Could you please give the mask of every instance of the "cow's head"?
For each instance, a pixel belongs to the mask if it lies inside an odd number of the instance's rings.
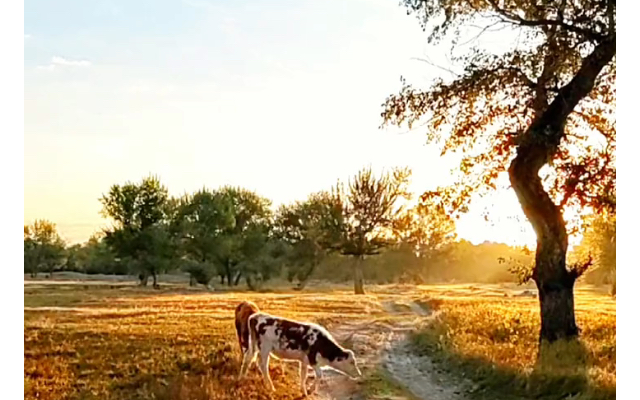
[[[357,379],[357,378],[362,376],[361,372],[358,367],[356,358],[352,350],[344,350],[344,354],[337,357],[332,361],[328,363],[330,367],[343,373],[353,379]]]

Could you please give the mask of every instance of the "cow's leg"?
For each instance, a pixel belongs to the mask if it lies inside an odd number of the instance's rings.
[[[265,347],[261,349],[260,354],[260,359],[259,366],[263,376],[265,384],[271,391],[275,391],[275,388],[271,380],[269,373],[269,368],[270,348],[269,350],[266,345]]]
[[[319,364],[317,364],[313,366],[313,368],[315,372],[315,379],[313,384],[310,390],[311,393],[314,393],[319,383],[322,379],[323,376],[322,371]]]
[[[241,356],[242,360],[245,352],[246,352],[245,347],[245,343],[243,343],[242,334],[242,329],[241,325],[239,321],[236,321],[235,325],[240,348],[241,352]]]
[[[300,383],[304,396],[308,395],[306,387],[306,383],[307,375],[308,364],[306,360],[300,362]]]
[[[254,345],[250,341],[249,345],[244,354],[243,360],[240,371],[239,378],[240,379],[244,377],[251,364],[252,364],[255,358],[256,349]]]

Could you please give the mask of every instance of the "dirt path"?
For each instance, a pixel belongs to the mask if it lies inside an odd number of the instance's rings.
[[[356,323],[341,325],[331,330],[339,341],[348,340],[347,345],[356,352],[362,372],[366,375],[382,368],[385,374],[403,388],[402,393],[396,393],[392,396],[376,397],[380,399],[407,400],[466,400],[465,389],[469,383],[455,382],[441,374],[429,358],[415,355],[411,352],[406,334],[419,324],[428,322],[433,316],[431,311],[412,301],[404,303],[387,301],[382,303],[382,307],[390,316],[403,318],[394,318],[390,321],[382,319],[374,319]],[[325,372],[325,380],[314,397],[318,400],[363,400],[368,398],[361,384],[346,377],[329,370]]]

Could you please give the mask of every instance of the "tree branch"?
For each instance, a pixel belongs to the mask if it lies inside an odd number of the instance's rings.
[[[505,18],[505,22],[515,23],[517,25],[534,27],[539,26],[559,26],[565,29],[565,30],[579,34],[592,41],[603,41],[607,36],[592,30],[583,28],[567,23],[561,19],[556,20],[550,19],[546,19],[530,20],[523,18],[517,14],[511,13],[504,9],[499,7],[496,0],[487,0],[498,14]]]
[[[444,71],[449,73],[457,78],[461,76],[455,72],[445,67],[443,67],[434,63],[427,59],[415,57],[411,59],[414,60],[424,62],[432,66],[440,69]]]

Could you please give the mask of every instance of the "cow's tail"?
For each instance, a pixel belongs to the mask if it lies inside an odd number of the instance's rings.
[[[255,317],[255,313],[249,317],[247,321],[248,341],[248,348],[244,354],[239,377],[242,378],[247,372],[250,367],[255,361],[259,353],[258,345],[257,330],[257,320]]]

